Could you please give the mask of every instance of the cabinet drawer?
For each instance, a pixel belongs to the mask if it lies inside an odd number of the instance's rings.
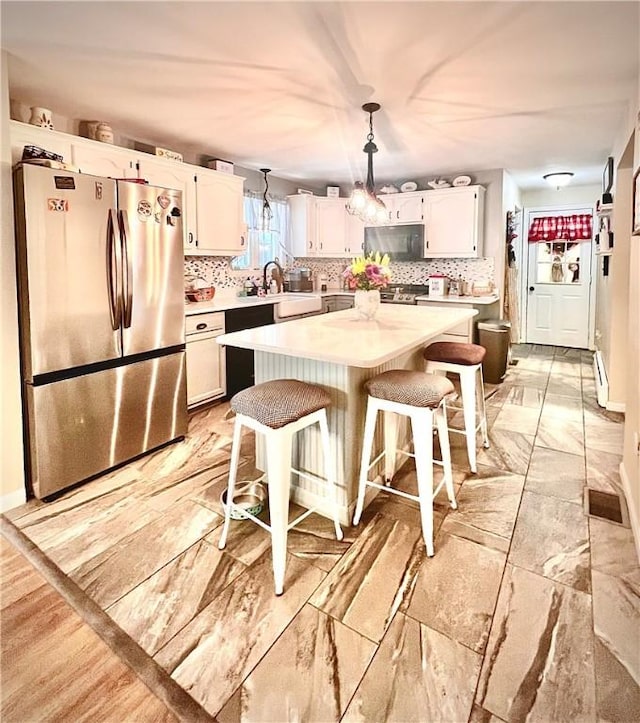
[[[224,332],[225,326],[225,321],[224,312],[210,312],[206,313],[190,315],[185,318],[185,331],[186,335],[196,334],[208,332]]]

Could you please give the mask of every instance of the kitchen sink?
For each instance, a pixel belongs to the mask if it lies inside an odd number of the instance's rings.
[[[274,307],[274,317],[276,320],[321,311],[322,307],[322,297],[318,295],[314,295],[306,293],[294,294],[296,293],[287,293],[275,295],[271,298],[280,297],[281,299]]]

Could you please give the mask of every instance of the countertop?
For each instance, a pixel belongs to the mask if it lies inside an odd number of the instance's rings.
[[[217,293],[213,300],[205,302],[190,302],[185,304],[185,316],[211,312],[223,311],[257,305],[276,304],[290,294],[278,294],[261,297],[250,297],[250,301],[244,300],[231,291],[224,293]],[[416,297],[419,301],[482,305],[494,303],[498,300],[498,296],[491,296],[475,297],[471,296],[457,297],[432,297],[427,295]],[[319,296],[323,297],[342,296],[353,296],[354,292],[340,289],[330,289],[325,292],[314,292],[303,295],[308,296]],[[294,292],[295,297],[303,294],[301,292]]]
[[[445,309],[440,307],[385,304],[380,306],[376,318],[370,322],[358,319],[353,309],[318,315],[282,323],[221,335],[215,340],[220,344],[354,367],[369,368],[378,366],[425,343],[431,339],[478,314],[478,310],[466,308]]]

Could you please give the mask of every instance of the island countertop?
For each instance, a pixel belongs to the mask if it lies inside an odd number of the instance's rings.
[[[384,304],[379,307],[376,319],[369,321],[357,319],[355,310],[351,309],[221,335],[215,339],[219,344],[360,368],[373,368],[416,348],[455,326],[470,319],[478,313],[476,309],[460,308],[434,308],[427,306],[412,306]]]

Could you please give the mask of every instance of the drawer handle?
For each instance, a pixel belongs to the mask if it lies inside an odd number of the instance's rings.
[[[207,324],[205,323],[199,323],[196,325],[196,329],[198,330],[202,330],[207,328]]]

